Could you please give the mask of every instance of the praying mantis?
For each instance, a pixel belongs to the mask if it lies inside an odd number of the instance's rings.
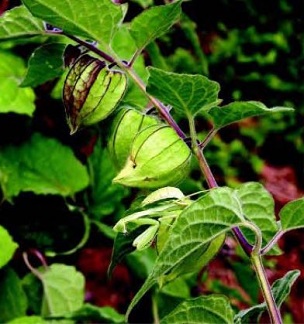
[[[157,234],[163,234],[167,237],[169,228],[171,227],[174,221],[184,209],[191,204],[191,200],[189,196],[185,196],[180,189],[173,187],[164,187],[153,192],[144,199],[141,203],[140,210],[124,217],[117,222],[113,228],[116,231],[127,235],[131,231],[141,226],[149,226],[141,234],[134,239],[133,246],[138,250],[142,250],[150,246],[154,240]],[[158,239],[157,249],[161,248],[165,240]]]

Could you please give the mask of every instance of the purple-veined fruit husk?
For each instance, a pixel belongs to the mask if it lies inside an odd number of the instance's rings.
[[[127,78],[124,72],[118,69],[109,68],[105,62],[91,56],[87,54],[83,54],[77,59],[70,69],[65,80],[63,90],[63,101],[65,108],[67,121],[71,134],[75,133],[80,127],[94,124],[108,117],[115,109],[125,93],[127,86]]]

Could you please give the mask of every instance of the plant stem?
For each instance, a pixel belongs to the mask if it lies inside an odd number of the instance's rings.
[[[213,137],[214,137],[218,130],[214,128],[211,130],[210,130],[206,137],[199,145],[200,148],[202,149],[207,146],[207,145]]]
[[[199,146],[197,139],[197,135],[193,116],[188,116],[190,135],[192,143],[192,149],[195,154],[199,164],[201,170],[204,175],[207,182],[209,188],[214,188],[218,187],[218,185],[211,171],[203,153],[203,151]]]
[[[95,46],[89,43],[84,41],[76,36],[64,33],[60,33],[63,35],[84,46],[104,59],[111,63],[115,63],[115,59],[111,56],[99,49]]]
[[[214,188],[218,187],[218,185],[209,166],[208,162],[207,162],[203,153],[203,148],[200,148],[200,145],[197,140],[197,136],[194,122],[194,118],[192,116],[188,116],[190,133],[191,138],[192,142],[192,148],[195,154],[199,164],[201,170],[207,182],[209,188]],[[247,255],[251,255],[250,254],[252,250],[252,246],[248,242],[239,228],[235,226],[232,230],[243,249]],[[209,132],[210,136],[212,136],[213,132]]]
[[[160,115],[176,132],[179,136],[180,138],[185,139],[187,137],[176,122],[172,117],[167,108],[158,100],[157,99],[146,92],[146,86],[132,68],[127,67],[127,70],[126,68],[128,74],[139,87],[143,92],[149,99],[151,102],[157,109]]]
[[[158,307],[155,294],[153,294],[152,299],[152,306],[153,320],[154,318],[153,324],[159,324],[160,322],[158,311]]]
[[[267,244],[261,251],[261,255],[263,255],[269,252],[283,235],[284,233],[285,235],[285,232],[281,230],[282,231],[278,231],[275,235]]]
[[[34,275],[42,281],[43,280],[42,275],[37,269],[32,266],[29,260],[28,256],[28,252],[24,252],[22,253],[23,259],[26,265]],[[29,251],[31,252],[30,253],[34,254],[41,262],[44,268],[47,269],[48,267],[48,266],[43,256],[38,250],[34,249],[33,249]]]
[[[260,247],[254,249],[248,242],[239,228],[235,226],[232,230],[238,241],[247,255],[249,255],[256,272],[260,285],[269,313],[271,320],[273,324],[282,324],[281,316],[272,294],[271,288],[264,269],[261,258],[261,251]],[[146,92],[146,85],[135,72],[132,67],[127,64],[112,57],[101,51],[92,45],[82,41],[73,36],[65,35],[85,46],[98,55],[110,62],[114,62],[127,73],[130,77],[144,93],[155,107],[156,107],[160,115],[177,133],[182,139],[186,139],[187,137],[176,122],[172,117],[167,107],[154,97]],[[217,188],[218,185],[203,153],[203,148],[215,134],[216,130],[212,130],[208,135],[205,141],[200,144],[197,140],[197,136],[193,116],[188,116],[192,145],[192,149],[198,161],[201,170],[207,182],[209,188]],[[153,310],[155,323],[159,323],[159,321],[155,307],[153,300]]]
[[[269,282],[267,278],[266,274],[261,258],[260,254],[253,252],[251,255],[251,261],[255,269],[255,271],[257,275],[263,295],[268,311],[271,321],[274,324],[283,324],[279,309],[278,308],[275,302],[271,289]]]
[[[206,160],[202,150],[197,146],[196,150],[195,148],[195,153],[201,170],[204,175],[206,180],[209,187],[210,188],[214,188],[218,187],[218,185]],[[252,250],[252,246],[248,242],[241,231],[238,227],[233,227],[232,230],[235,236],[242,247],[244,251],[249,256]]]
[[[282,324],[281,316],[274,299],[272,293],[262,262],[260,254],[260,249],[261,241],[258,245],[258,248],[254,249],[248,242],[238,227],[232,229],[238,241],[247,255],[250,255],[252,263],[255,269],[265,301],[269,312],[269,315],[273,324]],[[218,187],[217,183],[214,177],[204,156],[203,151],[197,144],[195,139],[195,144],[194,151],[198,160],[201,170],[203,173],[210,188],[214,188]],[[194,136],[196,138],[194,127],[194,122],[190,120],[190,129]]]

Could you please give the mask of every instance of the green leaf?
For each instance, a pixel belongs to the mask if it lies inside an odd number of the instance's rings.
[[[77,323],[80,322],[109,323],[124,323],[124,316],[118,313],[114,308],[106,306],[104,307],[99,307],[94,305],[88,304],[84,304],[82,307],[70,313],[64,314],[63,318],[75,320]]]
[[[301,273],[300,270],[291,270],[286,273],[283,278],[281,278],[275,281],[272,286],[272,292],[275,299],[276,304],[280,307],[288,296],[289,296],[291,289],[292,286]]]
[[[23,61],[20,57],[14,55],[8,52],[0,51],[0,94],[1,92],[0,101],[0,113],[5,113],[12,112],[20,114],[24,114],[32,116],[35,109],[35,103],[34,105],[35,96],[34,91],[30,88],[20,88],[19,85],[23,77],[26,70],[25,65]]]
[[[176,112],[182,115],[193,116],[199,112],[199,111],[209,109],[211,104],[217,102],[220,88],[218,83],[210,80],[206,77],[201,75],[197,75],[181,74],[165,71],[151,67],[149,67],[148,71],[150,75],[148,81],[147,92],[154,96],[163,102],[164,104],[172,106]]]
[[[24,4],[33,15],[63,30],[65,33],[74,35],[75,34],[98,42],[107,48],[119,24],[123,20],[126,8],[122,5],[115,5],[112,1],[106,0],[92,0],[88,1],[66,0],[57,0],[51,2],[47,0],[23,0]]]
[[[43,286],[44,293],[42,303],[42,316],[60,316],[68,312],[76,311],[83,305],[84,299],[84,288],[85,280],[82,274],[76,270],[75,266],[71,266],[62,264],[53,264],[40,274]]]
[[[299,270],[293,270],[286,273],[284,277],[277,280],[273,283],[272,288],[273,295],[276,303],[279,308],[280,308],[285,299],[288,297],[292,286],[297,278],[301,275]],[[265,302],[254,306],[248,309],[240,311],[234,318],[234,323],[239,324],[244,324],[257,323],[260,317],[267,308]]]
[[[92,220],[91,223],[95,225],[100,233],[107,238],[108,238],[114,241],[115,238],[117,233],[113,230],[112,226],[107,225],[109,224],[101,223],[102,222]]]
[[[134,239],[143,232],[143,226],[139,227],[137,227],[126,234],[121,233],[117,233],[117,234],[114,241],[112,257],[111,258],[111,262],[109,266],[108,271],[109,275],[111,274],[116,265],[122,261],[126,255],[134,251],[136,249],[135,248],[132,243],[133,243]]]
[[[91,187],[90,196],[89,195],[90,202],[88,207],[89,211],[94,217],[96,219],[100,219],[104,216],[111,214],[120,207],[122,198],[126,196],[128,192],[127,188],[120,185],[111,183],[117,172],[114,166],[107,150],[102,148],[99,142],[94,146],[94,152],[90,156],[88,162]]]
[[[34,315],[30,315],[32,316],[26,316],[18,317],[8,322],[7,324],[42,324],[47,324],[50,322],[45,320],[42,317]]]
[[[6,229],[0,225],[0,268],[1,268],[9,262],[12,258],[15,252],[18,247],[18,244],[14,242],[12,238]]]
[[[288,203],[281,209],[279,214],[281,222],[282,228],[285,231],[289,231],[294,229],[303,228],[304,226],[304,198],[300,198],[300,199],[295,200]]]
[[[64,70],[63,61],[63,52],[67,44],[53,43],[48,43],[50,44],[43,45],[37,48],[32,54],[29,60],[27,73],[25,77],[20,85],[22,87],[29,87],[27,86],[35,87],[55,78],[59,77],[63,74]]]
[[[187,299],[185,298],[190,298],[191,294],[190,290],[191,288],[185,278],[181,276],[170,282],[162,287],[160,291],[163,294],[173,297]]]
[[[178,0],[168,5],[156,6],[150,8],[144,11],[133,19],[130,26],[130,32],[136,43],[138,48],[140,51],[149,43],[155,39],[161,36],[170,29],[173,24],[178,20],[181,14],[181,5],[182,1]]]
[[[257,280],[256,276],[256,272],[252,271],[251,263],[250,259],[245,256],[245,257],[240,259],[239,261],[233,260],[230,265],[231,265],[239,284],[242,288],[249,296],[251,300],[251,305],[257,304],[259,300],[260,292],[260,287]]]
[[[24,290],[28,300],[28,305],[27,312],[33,314],[41,314],[41,310],[43,291],[42,283],[32,272],[28,272],[22,279],[22,286]]]
[[[213,239],[210,243],[206,244],[199,249],[190,254],[181,261],[168,275],[164,275],[162,279],[161,279],[164,283],[180,276],[187,273],[196,272],[200,271],[203,267],[207,265],[211,260],[218,252],[224,243],[226,236],[225,232],[224,234],[219,235]]]
[[[257,225],[261,231],[264,239],[264,243],[268,243],[269,241],[274,235],[278,231],[278,227],[276,221],[276,217],[274,211],[274,200],[272,196],[263,186],[263,185],[257,182],[250,182],[242,184],[238,189],[235,190],[242,206],[243,212],[245,217]],[[255,240],[253,233],[244,229],[244,233],[251,244],[254,244]]]
[[[27,299],[25,293],[22,288],[21,282],[18,276],[15,271],[10,268],[3,268],[0,273],[0,322],[5,323],[15,318],[26,315],[27,303]]]
[[[141,288],[134,297],[126,313],[127,318],[133,308],[143,296],[160,278],[162,279],[164,275],[168,275],[176,267],[186,258],[190,255],[202,249],[208,243],[220,235],[225,233],[235,226],[239,225],[244,221],[241,208],[239,203],[239,199],[233,194],[233,190],[226,187],[211,189],[207,194],[200,198],[185,209],[181,213],[174,224],[171,230],[170,235],[157,259],[153,270]]]
[[[233,310],[226,297],[222,296],[210,295],[212,296],[202,296],[192,299],[186,300],[178,305],[173,311],[162,319],[160,323],[163,324],[176,324],[193,323],[202,324],[200,323],[209,324],[222,324],[226,323],[229,324],[233,323]]]
[[[22,191],[31,191],[37,194],[58,194],[64,196],[70,196],[83,189],[88,185],[89,181],[88,175],[86,169],[74,155],[72,149],[63,145],[55,139],[47,138],[36,132],[29,141],[20,146],[9,146],[3,149],[0,156],[0,182],[3,192],[5,198],[9,200],[13,197],[18,195]]]
[[[136,250],[130,254],[127,255],[126,260],[125,260],[128,267],[132,272],[134,275],[140,279],[145,280],[151,272],[153,268],[157,255],[156,249],[154,248],[147,248],[149,249],[141,250],[142,251]]]
[[[247,102],[233,102],[227,105],[220,107],[217,106],[210,109],[208,113],[211,117],[213,121],[214,127],[217,129],[221,128],[227,125],[241,120],[250,117],[270,114],[278,112],[290,112],[295,110],[293,108],[283,107],[279,107],[267,108],[263,103],[255,101],[249,101]]]
[[[45,34],[45,32],[41,20],[33,17],[27,9],[23,6],[19,6],[5,12],[0,18],[0,40],[5,40],[14,38],[35,36],[38,35]]]

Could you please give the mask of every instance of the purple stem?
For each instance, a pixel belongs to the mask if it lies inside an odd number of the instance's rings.
[[[131,77],[136,81],[138,85],[147,95],[151,101],[155,106],[158,110],[161,116],[176,132],[184,141],[187,137],[173,118],[167,108],[158,100],[152,96],[146,93],[146,86],[130,67],[128,64],[124,64],[125,68],[127,68]],[[212,188],[218,187],[218,186],[206,160],[205,159],[201,149],[198,149],[199,153],[197,154],[202,170],[207,181],[209,187]],[[115,63],[115,60],[110,56],[97,48],[93,45],[82,40],[75,36],[63,33],[62,34],[78,43],[86,47],[93,52],[100,56],[106,60],[111,63]],[[250,254],[252,250],[252,246],[249,244],[239,228],[236,227],[232,229],[239,242],[244,250],[246,254]]]
[[[77,37],[63,32],[62,34],[76,42],[86,47],[93,52],[94,52],[103,58],[107,61],[111,63],[115,63],[115,60],[109,55],[102,51],[92,44],[84,41]]]

